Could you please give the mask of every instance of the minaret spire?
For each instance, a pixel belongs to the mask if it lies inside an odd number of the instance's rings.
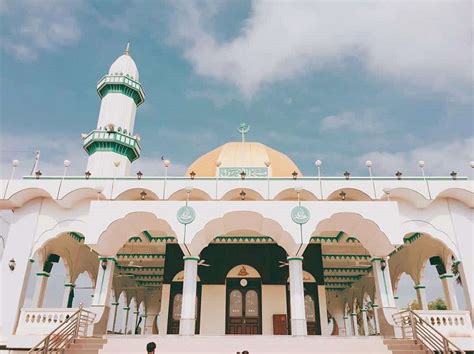
[[[125,55],[129,55],[130,42],[127,42],[126,48],[124,53]]]

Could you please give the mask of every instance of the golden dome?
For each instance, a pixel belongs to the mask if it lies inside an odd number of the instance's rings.
[[[217,163],[220,162],[220,176],[233,177],[237,177],[243,169],[246,172],[248,177],[261,177],[266,176],[267,165],[270,161],[270,166],[267,173],[271,177],[291,177],[295,170],[301,177],[301,172],[293,161],[286,155],[263,144],[255,142],[229,142],[211,151],[195,160],[187,170],[188,176],[193,170],[197,177],[215,177],[217,170]]]

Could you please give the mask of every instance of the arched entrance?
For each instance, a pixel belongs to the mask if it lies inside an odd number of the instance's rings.
[[[226,334],[242,334],[253,335],[262,333],[262,304],[261,295],[262,287],[260,274],[252,267],[248,265],[243,264],[235,267],[228,273],[226,280]]]

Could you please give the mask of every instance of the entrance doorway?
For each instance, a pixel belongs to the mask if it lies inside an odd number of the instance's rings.
[[[226,334],[235,334],[254,335],[262,333],[261,296],[261,279],[249,278],[228,278],[226,282]]]
[[[172,281],[170,289],[170,294],[168,323],[167,334],[179,334],[180,321],[181,317],[182,302],[183,282],[181,281]],[[195,333],[199,335],[200,315],[200,309],[201,285],[198,281],[196,292],[196,324]]]

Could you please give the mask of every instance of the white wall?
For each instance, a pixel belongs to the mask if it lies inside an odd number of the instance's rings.
[[[226,285],[202,285],[201,304],[200,334],[207,335],[225,335],[226,303]]]
[[[267,335],[273,335],[273,314],[287,314],[286,305],[286,285],[262,285],[262,334]]]

